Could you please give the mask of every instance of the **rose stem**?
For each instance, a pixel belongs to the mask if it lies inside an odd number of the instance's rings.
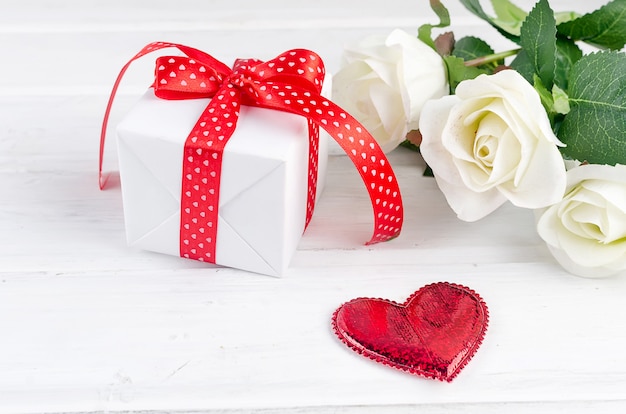
[[[500,60],[510,56],[516,55],[521,49],[517,48],[519,49],[515,49],[488,55],[477,58],[464,62],[464,65],[470,67],[478,66]]]

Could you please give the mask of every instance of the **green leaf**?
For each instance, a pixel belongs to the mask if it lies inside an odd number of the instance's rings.
[[[556,113],[564,115],[569,113],[570,109],[569,102],[569,98],[564,90],[560,89],[557,85],[554,85],[552,89],[552,94],[554,105],[553,103],[553,108]]]
[[[572,11],[566,12],[556,12],[555,10],[555,18],[557,26],[557,29],[560,24],[574,20],[582,16],[578,13]]]
[[[554,82],[556,63],[556,55],[557,51],[556,42],[556,24],[553,12],[547,0],[540,0],[531,11],[521,27],[520,40],[520,44],[523,50],[527,53],[530,60],[534,67],[536,72],[546,88],[550,89]]]
[[[533,81],[535,73],[535,69],[533,64],[530,59],[529,55],[522,49],[517,55],[510,65],[513,69],[520,73],[530,84],[533,84]]]
[[[466,61],[475,59],[490,55],[494,53],[493,49],[484,41],[475,37],[467,36],[469,37],[464,37],[456,41],[452,54],[457,57],[461,58]],[[478,66],[487,69],[494,69],[500,62],[493,62],[487,65],[482,66]]]
[[[430,0],[430,4],[431,8],[435,13],[440,20],[439,24],[434,25],[430,24],[424,24],[418,28],[418,38],[423,42],[430,46],[436,50],[435,44],[432,38],[432,28],[442,28],[450,26],[450,18],[449,13],[446,7],[442,4],[440,0]]]
[[[520,29],[523,22],[527,18],[528,13],[507,0],[491,0],[492,5],[496,15],[494,22],[509,33],[519,36],[520,34]]]
[[[570,79],[569,95],[570,111],[564,118],[557,134],[567,146],[561,150],[568,157],[582,161],[599,164],[626,164],[626,57],[625,53],[604,51],[590,54],[583,57],[573,66]]]
[[[490,16],[483,10],[480,4],[480,0],[460,0],[461,3],[471,12],[478,17],[482,19],[488,23],[500,32],[504,36],[510,40],[517,43],[519,42],[519,34],[509,32],[510,28],[501,26],[502,22],[499,22],[498,19]],[[500,1],[508,2],[508,0],[502,0]]]
[[[489,71],[479,68],[466,66],[463,59],[455,56],[445,56],[443,59],[446,65],[448,72],[448,79],[450,86],[450,94],[454,93],[457,85],[464,80],[472,79],[484,73],[489,73]]]
[[[626,43],[626,0],[613,0],[594,12],[585,15],[576,19],[563,23],[558,26],[558,31],[560,35],[569,37],[574,40],[581,40],[600,47],[616,50],[623,48]]]
[[[419,152],[419,146],[416,145],[408,140],[403,140],[399,145],[399,146],[404,147],[412,151]]]
[[[556,47],[557,45],[556,62],[554,83],[564,90],[568,89],[568,80],[571,68],[582,56],[583,54],[582,50],[572,41],[568,39],[557,38]]]
[[[537,74],[534,74],[533,80],[534,88],[538,93],[542,104],[547,114],[551,124],[553,127],[562,120],[564,114],[567,114],[570,110],[568,97],[566,93],[556,85],[553,86],[551,91],[546,88]]]
[[[554,102],[552,94],[546,87],[536,73],[534,75],[533,80],[533,84],[534,88],[538,93],[540,97],[541,102],[545,109],[551,122],[553,122],[553,108]]]

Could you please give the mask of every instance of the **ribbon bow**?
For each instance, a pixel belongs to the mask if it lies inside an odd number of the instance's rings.
[[[393,171],[377,142],[359,122],[334,103],[320,95],[325,72],[321,59],[312,51],[301,49],[288,51],[267,62],[251,59],[238,59],[232,69],[204,52],[180,44],[156,42],[146,46],[123,67],[116,80],[106,109],[101,132],[99,170],[100,187],[104,188],[106,180],[102,173],[104,145],[109,115],[117,89],[125,72],[133,61],[151,52],[168,47],[176,47],[187,56],[166,56],[157,58],[153,87],[157,97],[164,99],[212,98],[185,141],[182,180],[181,209],[181,256],[215,263],[215,246],[216,242],[220,176],[223,149],[236,127],[240,105],[249,105],[298,114],[307,118],[309,127],[309,181],[306,224],[312,216],[316,191],[319,126],[327,131],[338,143],[350,158],[359,172],[368,191],[374,211],[374,234],[367,244],[390,240],[400,234],[403,218],[403,209],[399,187]]]

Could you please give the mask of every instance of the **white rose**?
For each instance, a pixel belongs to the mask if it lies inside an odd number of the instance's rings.
[[[608,276],[626,270],[626,165],[611,166],[590,164],[573,168],[567,172],[567,192],[561,201],[539,212],[537,227],[538,233],[547,244],[557,260],[565,269],[580,276],[593,277]]]
[[[541,208],[557,202],[563,196],[566,180],[565,164],[556,145],[563,145],[554,134],[537,92],[517,71],[505,70],[492,75],[482,75],[474,79],[461,82],[456,89],[456,94],[428,102],[423,109],[419,125],[422,136],[420,150],[426,162],[432,169],[437,182],[451,207],[463,221],[473,221],[483,218],[508,200],[517,206],[528,208]]]
[[[449,92],[446,67],[441,57],[431,48],[415,37],[401,30],[395,30],[387,36],[370,36],[344,51],[342,67],[333,77],[333,101],[343,108],[363,124],[373,136],[385,152],[391,151],[403,141],[410,130],[416,129],[423,104],[429,99],[441,97]]]

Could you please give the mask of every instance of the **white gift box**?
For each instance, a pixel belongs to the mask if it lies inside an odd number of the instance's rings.
[[[236,129],[225,148],[222,165],[215,264],[273,276],[281,276],[287,268],[304,230],[306,215],[308,175],[308,127],[305,117],[283,112],[242,105]],[[210,100],[206,99],[166,100],[157,98],[150,88],[117,127],[119,161],[127,241],[129,245],[152,251],[180,256],[180,209],[182,181],[183,152],[185,140]],[[317,193],[318,198],[323,186],[327,160],[328,135],[320,129],[320,148]]]

